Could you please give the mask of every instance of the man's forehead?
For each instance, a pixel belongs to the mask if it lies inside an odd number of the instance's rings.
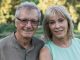
[[[26,12],[27,11],[28,12],[33,11],[37,11],[37,9],[33,9],[25,8],[21,8],[20,11],[22,11]]]
[[[20,9],[20,14],[29,14],[33,15],[34,14],[38,15],[38,13],[36,9],[26,10],[28,9],[22,9],[21,11]]]
[[[19,16],[37,16],[38,18],[38,14],[37,10],[24,10],[26,9],[22,10],[19,12]]]

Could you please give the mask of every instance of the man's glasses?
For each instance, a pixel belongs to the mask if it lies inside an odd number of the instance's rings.
[[[31,19],[33,20],[23,19],[23,20],[19,18],[15,17],[23,24],[28,24],[29,20],[30,21],[32,25],[38,25],[39,24],[39,20],[37,20]]]

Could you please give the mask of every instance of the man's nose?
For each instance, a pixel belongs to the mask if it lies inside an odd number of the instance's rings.
[[[31,27],[32,25],[31,21],[29,21],[26,23],[26,27]]]

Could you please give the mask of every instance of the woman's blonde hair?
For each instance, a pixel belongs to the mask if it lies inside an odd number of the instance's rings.
[[[68,28],[69,26],[68,33],[68,37],[69,39],[73,38],[73,26],[72,19],[69,13],[65,7],[63,6],[52,6],[48,7],[45,13],[43,22],[43,26],[45,37],[49,38],[47,39],[52,39],[52,34],[50,30],[48,22],[49,18],[50,15],[56,13],[56,12],[60,14],[65,17],[68,22]]]

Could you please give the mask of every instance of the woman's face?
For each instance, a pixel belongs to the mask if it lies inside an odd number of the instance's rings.
[[[53,15],[49,16],[49,27],[51,32],[53,36],[51,36],[57,39],[66,38],[67,36],[68,26],[68,22],[66,18],[64,18],[64,16],[59,13],[54,13],[56,14],[51,14]]]

